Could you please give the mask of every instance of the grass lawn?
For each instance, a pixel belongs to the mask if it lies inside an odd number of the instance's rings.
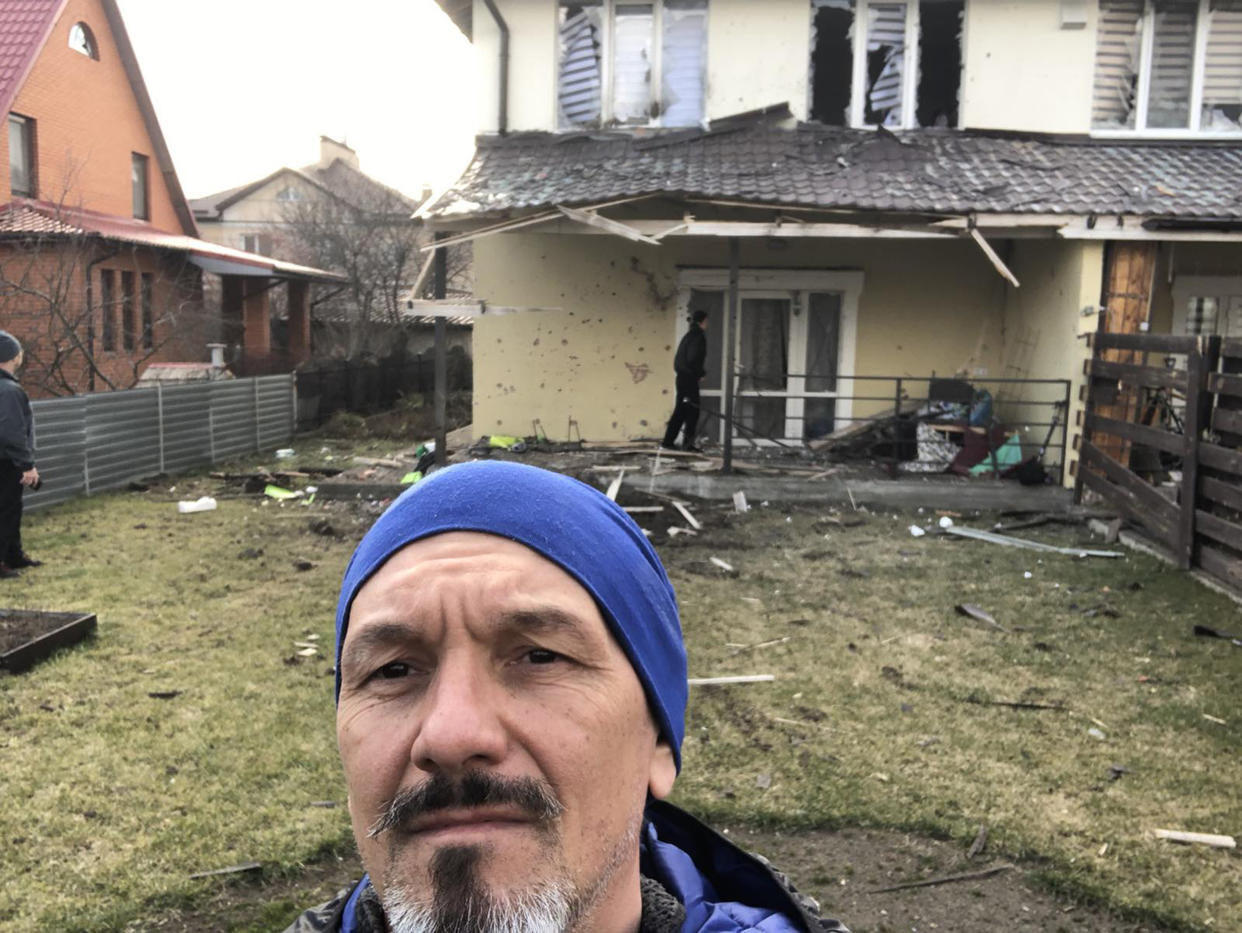
[[[717,822],[782,828],[864,826],[903,828],[967,843],[986,822],[993,855],[1037,860],[1047,883],[1180,930],[1242,930],[1242,862],[1236,853],[1171,845],[1151,838],[1155,828],[1242,833],[1238,756],[1242,730],[1242,650],[1190,636],[1194,621],[1242,629],[1242,612],[1231,602],[1143,555],[1090,561],[910,534],[905,527],[930,515],[858,514],[864,524],[844,528],[826,508],[757,509],[742,517],[705,503],[696,509],[706,528],[697,538],[657,539],[681,601],[693,676],[774,672],[775,683],[693,690],[677,801]],[[190,880],[192,873],[258,860],[264,881],[305,879],[351,846],[333,732],[331,642],[336,589],[348,555],[373,516],[353,506],[278,504],[254,497],[222,499],[218,511],[180,516],[173,503],[221,488],[203,475],[136,493],[99,496],[29,516],[26,547],[48,563],[2,586],[5,607],[97,612],[98,637],[19,676],[0,677],[0,875],[0,931],[159,930],[161,917],[203,910],[237,879]],[[295,899],[259,904],[209,929],[280,930],[303,905]],[[990,610],[1005,631],[954,613],[962,601]],[[1078,540],[1079,530],[1052,526],[1023,534],[1065,544]],[[713,576],[711,555],[735,565],[737,578]],[[296,643],[325,645],[318,657],[299,657]],[[1060,708],[1020,709],[996,701],[1038,703]]]

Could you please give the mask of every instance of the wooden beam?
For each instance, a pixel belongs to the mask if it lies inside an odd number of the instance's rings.
[[[1177,455],[1184,455],[1187,451],[1187,439],[1185,435],[1171,433],[1162,429],[1136,423],[1117,420],[1088,412],[1085,417],[1085,423],[1091,430],[1093,435],[1102,433],[1132,441]]]
[[[641,242],[651,245],[660,246],[660,241],[648,236],[631,226],[602,216],[594,212],[575,209],[558,204],[557,208],[562,214],[575,222],[600,229],[632,241]]]
[[[1088,374],[1092,376],[1113,379],[1135,386],[1174,388],[1184,388],[1188,376],[1185,370],[1171,370],[1161,367],[1152,367],[1126,363],[1118,363],[1095,359],[1089,362]]]
[[[982,235],[977,228],[971,227],[969,234],[991,262],[998,273],[1016,288],[1020,288],[1020,282]]]
[[[406,313],[410,315],[439,318],[450,317],[462,317],[473,318],[483,316],[497,316],[505,314],[563,310],[559,308],[510,306],[492,305],[482,301],[465,302],[457,301],[442,301],[418,299],[410,302],[412,306]]]
[[[1198,338],[1191,336],[1180,336],[1144,333],[1120,333],[1104,332],[1089,334],[1089,344],[1100,349],[1118,349],[1171,354],[1185,354],[1191,352],[1196,348]]]
[[[1207,500],[1242,513],[1242,488],[1232,483],[1225,482],[1214,477],[1205,476],[1200,479],[1201,486],[1200,493]]]

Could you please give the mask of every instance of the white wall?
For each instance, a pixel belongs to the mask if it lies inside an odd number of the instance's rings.
[[[1096,3],[1088,3],[1086,28],[1070,29],[1060,27],[1062,0],[968,0],[963,43],[964,72],[961,99],[962,126],[973,128],[1005,129],[1055,133],[1086,133],[1090,128],[1095,46]]]
[[[554,0],[496,0],[496,4],[510,31],[509,99],[508,130],[556,130],[557,9]],[[475,0],[473,14],[475,65],[479,76],[478,123],[480,132],[495,132],[497,128],[499,91],[499,32],[491,15],[481,0]]]
[[[787,101],[794,116],[801,120],[807,117],[811,13],[809,0],[765,0],[761,4],[749,0],[710,0],[708,51],[708,119],[714,119]]]

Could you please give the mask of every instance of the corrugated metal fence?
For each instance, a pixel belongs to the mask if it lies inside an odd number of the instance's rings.
[[[296,408],[294,376],[284,375],[179,386],[137,389],[31,402],[36,423],[36,458],[43,484],[38,492],[26,494],[25,509],[45,507],[81,495],[122,487],[136,478],[193,469],[250,452],[282,445],[293,437]]]

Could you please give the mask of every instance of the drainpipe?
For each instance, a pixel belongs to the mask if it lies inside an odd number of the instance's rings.
[[[499,31],[500,37],[498,132],[502,136],[507,134],[508,111],[509,29],[498,9],[494,0],[483,0]]]

